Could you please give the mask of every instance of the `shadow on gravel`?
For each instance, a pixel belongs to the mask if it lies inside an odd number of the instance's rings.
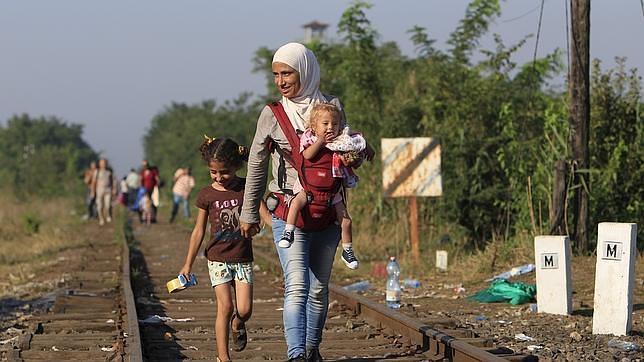
[[[57,296],[65,293],[65,290],[60,289],[35,299],[25,300],[9,297],[0,299],[0,321],[4,321],[12,319],[24,313],[29,314],[37,312],[47,312],[53,305]],[[19,324],[15,324],[13,327],[21,329]]]
[[[592,317],[594,312],[594,309],[590,308],[585,308],[587,309],[582,309],[574,310],[571,315],[577,315],[587,317]],[[644,309],[644,303],[638,303],[633,305],[633,312],[638,311]]]
[[[12,325],[6,325],[5,328],[0,329],[0,333],[4,332],[7,328],[11,327],[21,329],[26,329],[27,327],[21,324],[15,319],[24,311],[32,311],[31,301],[24,300],[18,299],[11,297],[0,299],[0,323],[4,324],[8,322],[11,323],[16,322]]]
[[[30,302],[26,300],[22,300],[11,297],[8,298],[4,298],[0,299],[0,316],[4,316],[17,310],[21,309],[30,308],[24,306],[29,305]]]
[[[574,310],[572,313],[572,315],[577,315],[587,317],[592,317],[594,312],[594,309],[590,308],[585,308],[587,309],[582,309]]]
[[[181,352],[186,349],[178,344],[175,339],[176,330],[164,323],[163,319],[168,317],[165,308],[159,299],[154,293],[154,287],[151,281],[145,257],[140,251],[132,229],[132,220],[128,219],[124,227],[124,234],[130,248],[132,286],[137,308],[144,360],[154,360],[160,355],[164,355],[164,360],[183,360],[189,358]]]

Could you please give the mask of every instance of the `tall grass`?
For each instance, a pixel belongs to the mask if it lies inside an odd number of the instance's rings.
[[[0,192],[0,272],[5,275],[9,273],[18,274],[18,265],[30,262],[66,249],[83,245],[87,239],[80,230],[82,225],[79,213],[78,201],[70,197],[64,198],[19,200],[9,191]]]

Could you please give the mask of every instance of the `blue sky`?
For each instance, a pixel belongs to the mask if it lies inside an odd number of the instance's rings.
[[[262,75],[251,73],[253,52],[262,45],[275,48],[284,43],[303,38],[301,25],[313,20],[329,23],[328,35],[333,38],[340,15],[350,1],[295,2],[282,0],[267,1],[215,1],[197,0],[182,2],[164,0],[110,1],[61,0],[57,1],[5,0],[0,5],[0,122],[4,123],[12,114],[27,113],[33,116],[55,115],[67,121],[85,125],[85,138],[94,149],[103,151],[120,175],[132,166],[137,166],[143,154],[141,140],[152,117],[172,101],[193,103],[206,99],[224,100],[233,98],[245,91],[263,93],[264,81]],[[383,41],[396,41],[404,53],[413,55],[413,48],[406,31],[416,24],[425,27],[440,48],[444,48],[447,37],[463,16],[468,0],[377,0],[367,14]],[[639,0],[599,0],[592,3],[591,56],[602,59],[606,66],[612,66],[614,56],[627,56],[627,66],[644,70],[644,18]],[[499,33],[508,45],[528,34],[536,33],[540,0],[502,1],[503,14],[491,28],[491,33]],[[559,47],[565,51],[565,9],[563,0],[547,0],[545,6],[538,54],[543,55]],[[534,36],[516,58],[520,62],[530,61],[534,49]],[[491,36],[483,40],[483,46],[492,47]]]

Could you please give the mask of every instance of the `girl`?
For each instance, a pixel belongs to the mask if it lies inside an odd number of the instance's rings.
[[[360,134],[349,134],[348,126],[340,133],[340,124],[342,116],[339,109],[335,105],[328,103],[317,103],[312,108],[308,128],[300,137],[300,151],[305,159],[313,160],[324,146],[334,152],[332,171],[333,177],[341,178],[345,187],[355,187],[358,179],[350,167],[356,165],[363,160],[360,154],[365,148],[366,142]],[[352,221],[348,212],[340,190],[333,198],[331,204],[335,209],[341,229],[342,251],[341,258],[347,267],[351,269],[357,269],[359,264],[352,247],[352,232],[351,227]],[[308,202],[307,195],[298,179],[293,187],[294,198],[290,201],[288,214],[283,235],[277,246],[284,248],[290,247],[294,239],[295,224],[299,213]]]
[[[152,211],[153,213],[152,204],[152,199],[145,193],[143,193],[142,197],[139,202],[139,209],[141,212],[141,221],[146,224],[144,225],[150,226],[152,221]]]
[[[197,253],[201,245],[208,221],[211,225],[210,239],[204,250],[208,263],[209,274],[217,301],[217,312],[215,330],[218,355],[217,361],[230,361],[228,350],[228,332],[232,328],[233,346],[234,351],[241,351],[246,347],[247,339],[245,323],[250,317],[252,312],[253,257],[252,252],[251,239],[242,237],[239,230],[239,216],[244,193],[245,179],[240,178],[236,174],[248,157],[248,149],[229,139],[223,138],[211,138],[207,137],[200,148],[203,160],[207,163],[213,183],[202,189],[197,196],[196,205],[199,209],[195,225],[191,235],[188,251],[184,265],[179,273],[188,279]],[[269,211],[262,205],[260,211],[265,218]]]

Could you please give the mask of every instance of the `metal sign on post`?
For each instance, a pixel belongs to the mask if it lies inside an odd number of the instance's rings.
[[[441,159],[440,152],[440,145],[437,139],[426,137],[416,138],[383,138],[381,142],[383,169],[383,192],[385,197],[409,197],[410,215],[410,238],[414,259],[419,261],[418,213],[417,196],[442,196],[442,182],[440,170]]]

